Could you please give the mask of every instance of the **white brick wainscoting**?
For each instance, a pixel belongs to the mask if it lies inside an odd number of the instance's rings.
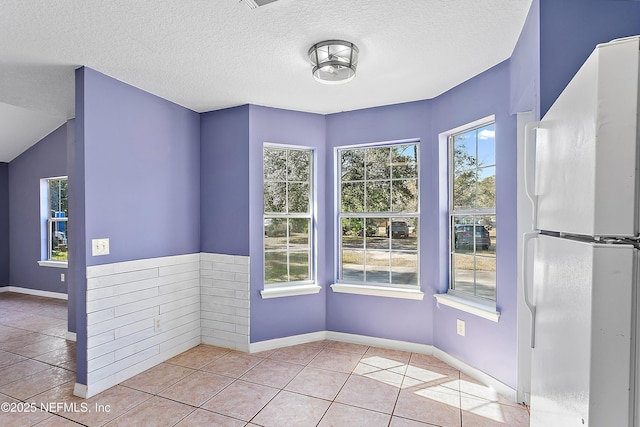
[[[201,325],[202,343],[234,349],[245,352],[249,352],[249,257],[206,253],[200,253],[201,299]]]
[[[200,253],[140,260],[87,267],[87,383],[86,398],[94,395],[199,344],[201,340],[200,271]]]

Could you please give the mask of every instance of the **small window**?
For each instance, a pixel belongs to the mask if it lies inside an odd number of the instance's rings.
[[[68,262],[68,184],[67,177],[56,177],[42,180],[41,188],[43,205],[42,210],[43,225],[45,242],[43,246],[43,260],[48,261],[53,261]]]
[[[450,167],[449,172],[450,236],[450,291],[493,301],[496,299],[496,246],[497,242],[496,199],[495,123],[488,123],[449,136]]]
[[[313,205],[313,151],[306,149],[293,149],[276,146],[265,146],[263,152],[264,186],[264,276],[265,288],[299,284],[313,283]]]
[[[338,177],[339,205],[339,283],[419,289],[419,157],[418,143],[410,143],[342,149],[338,150],[339,173]]]

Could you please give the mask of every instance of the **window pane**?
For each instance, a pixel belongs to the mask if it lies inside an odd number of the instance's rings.
[[[394,252],[391,253],[392,259],[392,265],[391,269],[392,273],[392,282],[401,284],[418,285],[418,274],[417,276],[418,269],[417,265],[418,261],[418,255],[414,252]]]
[[[477,166],[475,130],[464,134],[454,136],[453,154],[454,158],[454,171],[456,174],[466,170],[474,170]]]
[[[363,181],[358,183],[342,183],[341,200],[341,212],[364,212],[364,185]]]
[[[393,203],[392,212],[418,212],[418,182],[415,178],[410,180],[394,180],[392,183],[392,189]]]
[[[392,218],[391,235],[392,238],[391,243],[391,248],[394,250],[417,250],[417,218]]]
[[[297,281],[310,280],[309,257],[309,250],[305,251],[300,251],[290,252],[289,261],[290,259],[290,281]]]
[[[68,193],[67,178],[61,179],[52,179],[48,181],[49,185],[49,197],[50,211],[51,218],[63,218],[68,217]]]
[[[418,178],[417,159],[417,144],[412,144],[410,145],[397,145],[392,147],[392,174],[393,178]]]
[[[452,288],[456,290],[466,292],[473,295],[475,290],[474,284],[475,280],[475,256],[471,255],[456,254],[453,255],[453,267]]]
[[[390,251],[380,251],[375,250],[366,252],[366,282],[390,284]]]
[[[382,179],[386,179],[390,178],[390,163],[391,159],[390,155],[391,151],[390,147],[377,147],[366,149],[366,180]]]
[[[287,260],[287,253],[284,251],[280,252],[265,252],[265,283],[271,283],[284,282],[288,281]]]
[[[282,182],[264,182],[264,212],[277,212],[284,213],[286,208],[286,183]]]
[[[352,280],[350,281],[360,282],[364,281],[364,251],[346,250],[342,250],[342,279],[347,281]]]
[[[361,149],[359,150],[340,150],[341,164],[341,177],[342,181],[364,180],[364,156],[365,150]]]
[[[289,250],[308,250],[309,246],[309,235],[310,219],[306,218],[295,218],[289,220]]]
[[[490,208],[496,206],[496,198],[495,175],[495,167],[486,167],[478,170],[478,200],[477,204],[478,208]]]
[[[387,234],[387,225],[389,221],[389,218],[368,218],[365,220],[366,226],[366,246],[367,250],[376,249],[380,249],[389,250],[389,238]]]
[[[282,149],[269,148],[265,147],[263,152],[264,156],[264,179],[272,181],[274,180],[283,181],[286,179],[286,150]]]
[[[265,235],[264,240],[265,249],[269,250],[278,249],[287,249],[287,220],[280,218],[268,218],[264,220],[264,231]]]
[[[361,218],[342,218],[342,244],[343,248],[364,248],[364,234],[363,232],[365,219]]]
[[[486,256],[496,257],[496,235],[497,231],[496,226],[495,216],[477,216],[476,234],[475,232],[476,240],[476,252],[481,255]]]
[[[494,300],[496,296],[496,258],[492,257],[476,256],[476,294],[477,296]]]
[[[367,192],[366,197],[366,212],[391,212],[390,199],[390,181],[376,181],[374,182],[366,182],[366,188]]]
[[[296,181],[309,182],[310,178],[310,170],[311,152],[304,150],[289,150],[288,165],[287,164],[288,176],[288,181]]]
[[[453,190],[453,210],[476,208],[476,193],[477,189],[476,187],[477,177],[476,170],[468,170],[457,173],[454,175]]]
[[[303,183],[289,183],[288,202],[288,212],[293,213],[308,213],[310,209],[309,203],[310,197],[309,184]]]
[[[68,253],[67,238],[66,227],[67,223],[62,221],[52,221],[50,224],[51,228],[50,232],[51,240],[51,260],[60,261],[66,261],[68,258]]]
[[[495,165],[495,125],[491,124],[477,130],[478,134],[478,167],[485,167]]]

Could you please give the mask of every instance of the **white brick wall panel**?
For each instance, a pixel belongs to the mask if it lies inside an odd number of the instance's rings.
[[[115,307],[115,315],[120,316],[148,307],[157,307],[175,300],[187,298],[192,298],[198,301],[200,297],[200,292],[198,288],[189,288],[178,291],[168,294],[158,295],[152,298],[144,299]]]
[[[95,358],[87,360],[87,366],[88,372],[91,372],[109,365],[115,362],[115,358],[114,353],[111,352]]]
[[[156,347],[149,348],[124,359],[118,360],[111,364],[104,367],[88,373],[87,377],[88,385],[94,382],[100,381],[121,371],[156,355],[159,354],[159,346],[154,346]]]
[[[93,312],[87,314],[87,325],[92,325],[96,323],[106,321],[115,317],[114,312],[114,308],[109,308],[107,309]]]
[[[193,262],[184,264],[180,264],[162,267],[159,268],[159,274],[161,277],[166,276],[174,275],[191,271],[200,271],[200,265],[199,261],[197,262]]]
[[[186,343],[190,344],[189,348],[193,347],[201,343],[201,334],[200,330],[197,326],[192,329],[190,333],[181,334],[164,342],[160,344],[160,349],[161,353],[167,352],[176,347],[178,347]]]
[[[195,329],[193,321],[187,321],[183,324],[170,330],[155,333],[154,335],[144,340],[138,341],[131,345],[125,346],[115,351],[115,360],[120,360],[147,349],[156,346],[158,346],[164,342],[170,341],[176,337],[191,333],[195,330],[199,329],[196,324]]]
[[[234,281],[236,273],[232,271],[212,270],[201,270],[201,276],[204,277],[211,278],[215,280],[221,280]]]
[[[114,340],[88,349],[87,354],[87,358],[90,360],[108,353],[113,353],[119,349],[134,344],[139,341],[141,341],[153,336],[154,330],[151,322],[149,322],[151,326],[148,325],[144,328],[135,330],[128,334],[118,337]]]
[[[88,336],[96,335],[107,331],[116,329],[139,321],[145,319],[152,318],[158,315],[159,311],[158,307],[152,307],[147,309],[132,313],[124,316],[116,317],[113,319],[103,322],[98,323],[87,328],[88,332]]]
[[[87,338],[87,347],[90,348],[100,345],[104,343],[112,341],[116,338],[113,330],[109,330],[101,334],[92,335]]]
[[[155,277],[154,278],[142,280],[134,282],[129,282],[122,284],[93,289],[87,291],[87,300],[91,300],[91,301],[110,297],[129,293],[133,290],[141,290],[156,287],[159,285],[159,278]]]
[[[249,288],[249,274],[247,273],[234,273],[234,276],[232,280],[236,282],[246,284],[246,290],[250,289]]]
[[[87,313],[88,313],[112,307],[116,307],[115,315],[118,316],[118,307],[131,303],[143,301],[154,297],[158,295],[158,287],[148,289],[144,289],[139,291],[132,290],[131,292],[107,298],[92,300],[87,299]]]
[[[115,334],[115,339],[118,340],[120,339],[147,329],[153,330],[154,326],[154,319],[159,316],[154,316],[117,328],[114,330]]]
[[[167,313],[188,306],[195,306],[199,307],[195,311],[201,311],[200,304],[201,304],[199,295],[189,297],[184,298],[166,303],[160,305],[160,314]]]
[[[111,286],[143,280],[158,277],[158,269],[156,268],[120,273],[107,276],[103,276],[87,279],[87,290],[95,289],[107,286]]]
[[[167,285],[171,285],[175,283],[184,282],[192,280],[199,280],[200,274],[198,270],[193,270],[195,271],[190,271],[173,275],[167,276],[162,276],[158,277],[158,286],[163,287]]]
[[[175,282],[173,283],[164,285],[159,287],[159,294],[165,294],[170,293],[190,288],[196,288],[199,290],[200,286],[200,282],[199,278],[195,278],[184,281]]]

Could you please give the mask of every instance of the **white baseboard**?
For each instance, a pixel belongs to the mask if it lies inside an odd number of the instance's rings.
[[[68,331],[67,330],[65,338],[66,340],[76,342],[76,333]]]
[[[470,377],[471,377],[485,385],[493,388],[498,393],[513,402],[518,402],[517,397],[517,391],[509,386],[474,367],[435,347],[434,348],[433,355],[444,362]]]
[[[326,339],[327,331],[321,331],[310,333],[285,337],[253,343],[250,343],[249,348],[249,353],[255,353],[295,345],[303,344],[322,340]]]
[[[326,339],[357,344],[367,345],[403,351],[427,354],[432,355],[434,346],[430,345],[420,344],[403,341],[388,339],[346,333],[327,331]]]
[[[68,295],[64,293],[45,291],[27,288],[14,286],[6,286],[4,287],[0,287],[0,292],[12,292],[30,295],[46,297],[65,300],[68,300]]]
[[[308,343],[325,339],[344,342],[380,347],[397,350],[432,355],[463,373],[487,386],[491,387],[504,397],[517,403],[517,394],[516,390],[483,372],[454,357],[434,346],[409,342],[331,331],[321,331],[263,341],[250,344],[250,353],[254,353],[289,346]]]
[[[78,383],[75,383],[73,393],[76,396],[81,398],[86,399],[89,397],[87,394],[88,389],[86,385]]]

